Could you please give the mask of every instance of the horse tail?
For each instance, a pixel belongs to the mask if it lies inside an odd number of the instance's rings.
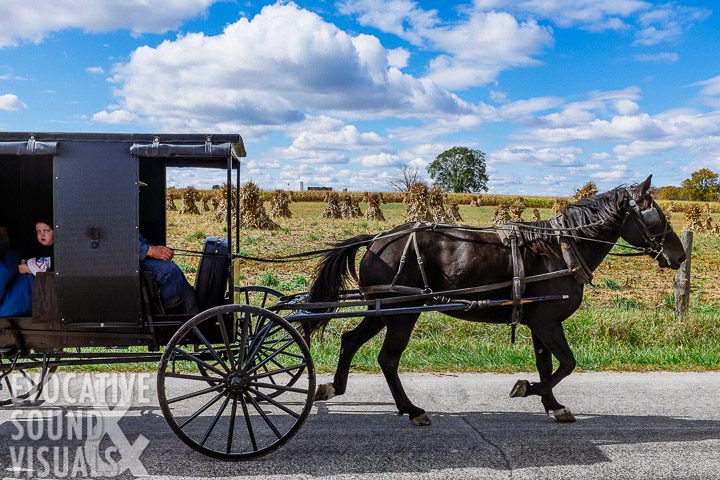
[[[371,234],[362,234],[342,241],[334,245],[332,250],[324,254],[316,269],[313,282],[309,292],[308,302],[332,302],[338,300],[341,290],[347,289],[350,278],[358,282],[358,277],[355,264],[357,251],[364,245],[370,244],[376,235]],[[308,322],[303,328],[308,336],[318,330],[323,331],[329,320],[327,319]],[[315,311],[333,311],[334,309],[314,310]]]

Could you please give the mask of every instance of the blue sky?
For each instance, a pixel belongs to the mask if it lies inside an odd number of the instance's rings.
[[[298,188],[300,183],[358,190],[386,190],[403,163],[424,170],[437,154],[457,144],[485,151],[492,193],[567,195],[590,179],[604,189],[641,180],[653,172],[656,186],[678,184],[699,168],[720,169],[720,4],[715,1],[683,0],[672,2],[633,0],[478,0],[463,2],[425,2],[409,0],[361,0],[274,2],[194,0],[30,0],[0,3],[0,131],[168,132],[241,133],[248,151],[242,174],[265,188]],[[171,183],[209,187],[223,176],[188,169],[170,172]]]

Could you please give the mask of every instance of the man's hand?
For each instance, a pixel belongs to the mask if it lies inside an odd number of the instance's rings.
[[[174,251],[166,246],[151,246],[148,250],[147,255],[148,257],[160,260],[168,261],[172,259],[174,255]]]
[[[32,273],[28,266],[27,265],[24,260],[18,265],[18,272],[21,274],[30,274]]]

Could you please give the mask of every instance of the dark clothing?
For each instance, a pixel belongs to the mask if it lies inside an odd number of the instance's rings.
[[[193,314],[199,313],[199,309],[196,295],[194,290],[188,282],[184,274],[174,262],[149,258],[147,254],[151,245],[147,240],[141,236],[139,237],[140,247],[140,257],[141,265],[143,269],[152,273],[159,287],[161,299],[165,302],[180,298],[184,303],[186,313]]]
[[[32,289],[34,281],[34,275],[30,274],[20,274],[18,271],[18,265],[21,259],[21,254],[16,250],[12,249],[0,258],[0,318],[26,316],[31,313],[32,303]]]

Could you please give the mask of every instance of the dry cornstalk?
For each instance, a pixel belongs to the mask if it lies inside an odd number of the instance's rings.
[[[342,214],[339,203],[339,195],[335,192],[329,192],[325,194],[325,198],[327,202],[326,208],[322,213],[322,218],[342,218]]]
[[[552,207],[556,215],[561,214],[565,208],[569,205],[568,201],[564,199],[557,198],[554,202],[553,207]]]
[[[357,218],[362,216],[362,213],[358,203],[354,201],[349,194],[345,194],[342,198],[340,202],[340,209],[342,218]]]
[[[451,221],[447,214],[446,203],[447,194],[438,188],[433,188],[428,192],[427,199],[428,207],[433,221],[443,223],[451,223]]]
[[[369,194],[367,199],[368,207],[365,214],[365,218],[368,220],[382,221],[386,221],[381,209],[380,208],[381,198],[381,194]]]
[[[511,208],[510,204],[506,203],[502,203],[497,207],[494,212],[492,221],[494,225],[498,226],[503,225],[507,223],[511,220],[510,208]]]
[[[195,214],[199,215],[200,213],[196,203],[199,199],[199,193],[197,189],[192,186],[187,186],[189,187],[184,188],[182,193],[183,207],[180,213],[183,214]]]
[[[575,190],[574,196],[573,197],[575,201],[579,200],[597,195],[598,193],[598,188],[596,184],[592,181],[588,181],[587,183],[580,188]]]
[[[250,228],[267,229],[271,230],[279,228],[279,225],[272,221],[268,216],[263,205],[258,187],[252,182],[246,182],[239,191],[240,201],[240,218],[239,223],[242,228]]]
[[[406,222],[419,222],[432,221],[433,218],[428,205],[428,195],[429,191],[427,186],[422,183],[415,183],[406,194],[404,200],[406,212]]]
[[[692,205],[686,213],[686,224],[685,229],[687,230],[700,232],[704,230],[704,225],[701,217],[702,213],[701,208],[697,205]]]
[[[292,214],[289,208],[289,205],[291,201],[290,196],[288,193],[282,190],[276,190],[271,197],[270,202],[270,208],[269,206],[270,213],[273,217],[286,218],[291,218]]]
[[[526,207],[523,199],[524,198],[520,197],[514,200],[510,206],[511,218],[512,221],[520,222],[523,221],[522,215]]]
[[[445,212],[449,222],[454,223],[459,223],[463,220],[460,213],[458,204],[454,202],[447,207]]]

